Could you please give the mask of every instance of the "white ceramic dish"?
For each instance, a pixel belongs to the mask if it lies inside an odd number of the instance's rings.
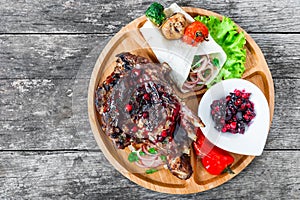
[[[249,155],[253,155],[258,156],[262,154],[266,141],[270,124],[270,113],[268,104],[266,99],[264,95],[258,87],[252,83],[248,81],[241,79],[230,79],[221,82],[215,85],[208,90],[203,96],[199,105],[198,114],[206,125],[206,127],[201,129],[203,133],[207,139],[215,145],[227,151],[240,154]],[[251,125],[246,128],[245,134],[233,134],[228,132],[224,133],[218,131],[214,128],[215,124],[212,118],[210,113],[211,109],[210,106],[213,101],[222,98],[226,97],[229,93],[234,91],[235,89],[244,90],[251,93],[250,99],[254,104],[254,108],[256,116],[252,121]]]

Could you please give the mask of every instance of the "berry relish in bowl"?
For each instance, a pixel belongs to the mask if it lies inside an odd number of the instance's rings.
[[[228,79],[230,80],[225,80],[211,87],[203,96],[200,102],[198,110],[198,114],[206,125],[202,130],[207,139],[215,145],[225,150],[235,153],[247,155],[253,155],[257,156],[262,153],[266,140],[270,123],[270,113],[267,101],[264,95],[258,87],[249,81],[241,79]]]
[[[250,100],[251,93],[246,92],[245,90],[241,90],[235,89],[234,91],[229,93],[226,98],[222,98],[218,100],[214,100],[210,106],[211,110],[212,119],[213,119],[215,123],[215,127],[218,131],[225,132],[229,132],[235,134],[237,133],[244,134],[245,130],[251,123],[253,118],[256,116],[254,108],[254,104]]]

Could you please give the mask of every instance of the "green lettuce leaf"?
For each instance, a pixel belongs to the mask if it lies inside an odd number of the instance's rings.
[[[224,16],[222,20],[214,16],[196,16],[194,19],[203,23],[208,27],[210,34],[215,41],[222,47],[227,56],[227,59],[223,67],[220,71],[216,78],[207,86],[210,87],[214,84],[223,80],[234,78],[241,78],[245,70],[246,52],[244,48],[246,41],[245,36],[243,32],[238,32],[238,28],[233,21],[229,18]]]

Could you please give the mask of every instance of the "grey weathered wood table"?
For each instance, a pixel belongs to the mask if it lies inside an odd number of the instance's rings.
[[[101,50],[110,38],[123,26],[132,20],[142,15],[145,9],[151,2],[138,0],[115,1],[73,0],[48,0],[40,1],[0,0],[0,163],[0,199],[71,199],[109,199],[113,198],[128,199],[228,199],[300,199],[300,193],[300,111],[300,0],[265,1],[255,0],[237,0],[177,1],[182,6],[201,7],[231,17],[250,34],[262,49],[273,76],[275,88],[275,114],[265,149],[263,155],[257,158],[235,178],[217,188],[202,193],[190,195],[171,195],[154,192],[143,188],[126,179],[111,166],[97,146],[89,126],[87,115],[87,88],[92,69]],[[163,1],[168,5],[172,1]]]

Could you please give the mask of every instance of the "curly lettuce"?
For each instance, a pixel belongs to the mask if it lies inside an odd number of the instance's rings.
[[[227,60],[217,76],[208,86],[209,87],[216,83],[226,79],[235,78],[241,78],[245,70],[246,53],[246,49],[244,47],[246,40],[245,36],[243,32],[238,32],[238,28],[235,24],[231,19],[227,17],[223,17],[222,21],[218,18],[214,16],[196,16],[194,19],[203,23],[208,27],[210,34],[215,41],[222,47],[227,56]]]

